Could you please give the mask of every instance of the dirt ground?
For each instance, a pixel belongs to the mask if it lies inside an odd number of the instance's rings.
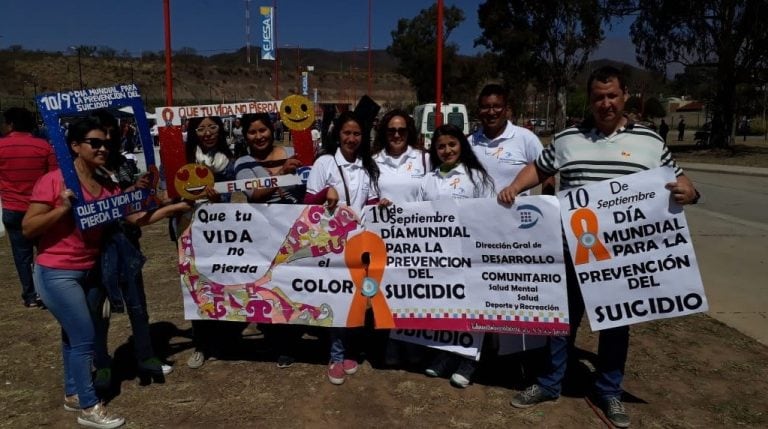
[[[442,427],[451,428],[528,426],[562,428],[605,426],[585,402],[596,350],[596,338],[585,321],[578,337],[579,360],[571,365],[564,394],[559,401],[522,411],[508,405],[515,392],[528,384],[542,358],[539,352],[493,359],[481,365],[474,384],[463,390],[451,387],[446,379],[429,379],[417,369],[383,369],[377,363],[375,346],[371,348],[359,372],[341,386],[333,386],[325,380],[326,343],[321,339],[305,335],[299,360],[291,369],[277,369],[273,353],[259,334],[247,334],[225,359],[210,361],[195,371],[185,365],[191,350],[189,322],[184,320],[173,245],[167,238],[165,223],[146,228],[142,242],[149,261],[144,269],[154,342],[159,355],[175,367],[166,380],[137,378],[126,314],[113,315],[110,343],[114,358],[116,388],[109,394],[110,408],[126,417],[127,428],[310,427]],[[768,427],[768,348],[703,314],[633,326],[624,389],[633,427],[668,428],[713,427]],[[63,410],[62,370],[58,324],[46,310],[23,308],[7,239],[0,239],[0,299],[7,303],[0,325],[5,333],[0,340],[0,427],[78,427],[75,414]],[[678,159],[693,162],[719,162],[717,154],[675,149]],[[728,160],[751,158],[745,165],[768,167],[768,151],[757,145],[757,156],[731,156]],[[374,345],[376,335],[368,335]]]

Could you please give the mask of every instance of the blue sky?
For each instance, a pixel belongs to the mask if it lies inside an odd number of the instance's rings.
[[[73,45],[105,45],[120,51],[127,50],[136,56],[144,50],[158,51],[163,48],[163,0],[133,0],[129,2],[113,0],[5,0],[0,13],[0,48],[18,44],[27,49],[62,51]],[[368,46],[368,0],[277,0],[278,14],[278,44],[333,50],[355,50]],[[235,50],[245,45],[245,0],[171,0],[172,48],[192,47],[204,55]],[[411,18],[434,2],[424,0],[373,0],[372,45],[374,49],[385,49],[391,42],[391,34],[399,18]],[[452,34],[449,41],[459,44],[461,54],[474,54],[473,40],[481,34],[477,22],[477,0],[445,0],[445,6],[454,5],[464,10],[466,19]],[[617,26],[592,59],[609,58],[634,64],[634,53],[627,34],[627,24]],[[272,5],[272,0],[252,0],[250,4],[251,16],[251,47],[259,44],[258,6]]]

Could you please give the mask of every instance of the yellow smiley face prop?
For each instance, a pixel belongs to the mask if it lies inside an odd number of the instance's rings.
[[[307,129],[311,127],[315,120],[315,116],[313,104],[305,97],[300,95],[290,95],[283,100],[280,109],[281,117],[283,124],[292,130],[298,131]]]
[[[190,163],[179,168],[174,176],[174,185],[176,190],[181,197],[188,200],[194,200],[205,197],[205,188],[214,186],[214,173],[204,165]]]

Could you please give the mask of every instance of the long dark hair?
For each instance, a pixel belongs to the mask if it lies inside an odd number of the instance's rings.
[[[376,163],[372,158],[370,142],[370,130],[366,127],[361,119],[352,111],[346,111],[334,120],[332,133],[331,134],[331,139],[326,142],[324,146],[324,155],[334,156],[340,144],[340,135],[343,125],[348,122],[355,122],[361,127],[361,141],[356,154],[358,158],[360,158],[364,168],[368,174],[376,192],[379,193],[378,180],[380,172]]]
[[[439,168],[442,163],[437,154],[437,142],[440,136],[450,136],[456,138],[460,144],[460,151],[459,160],[465,167],[471,182],[477,187],[478,183],[474,175],[475,172],[479,173],[481,183],[486,186],[495,191],[494,181],[472,150],[472,148],[462,130],[451,124],[446,124],[437,128],[434,133],[431,141],[432,143],[429,150],[430,157],[432,164],[435,168]]]
[[[189,119],[187,130],[187,140],[185,148],[186,161],[192,163],[196,161],[196,152],[197,148],[200,144],[200,140],[196,131],[203,119],[207,118],[213,121],[219,128],[217,135],[217,143],[213,150],[224,154],[230,159],[235,158],[227,143],[223,122],[219,116],[206,116],[204,117],[198,117]]]
[[[377,153],[383,150],[387,151],[389,141],[387,131],[389,122],[395,117],[402,117],[405,121],[407,132],[406,142],[408,146],[421,149],[418,143],[417,132],[414,120],[407,112],[401,109],[393,109],[386,113],[380,120],[376,129],[376,134],[373,146],[373,153]]]
[[[248,153],[252,155],[250,146],[248,142],[247,134],[250,127],[254,122],[261,122],[271,131],[272,139],[272,146],[274,147],[275,134],[275,130],[274,125],[268,113],[256,113],[252,114],[244,114],[240,120],[243,133],[243,137],[245,141],[247,146]]]

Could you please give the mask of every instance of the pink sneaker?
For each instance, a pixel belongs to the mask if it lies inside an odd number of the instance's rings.
[[[356,360],[346,359],[342,362],[343,371],[345,374],[350,375],[355,374],[358,370],[358,364]]]
[[[345,381],[345,375],[346,375],[343,362],[331,362],[328,367],[327,376],[330,382],[335,385],[342,385]]]

